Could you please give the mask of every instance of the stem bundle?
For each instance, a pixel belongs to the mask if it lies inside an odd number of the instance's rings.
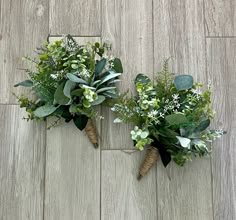
[[[85,128],[85,132],[87,135],[90,141],[94,146],[96,148],[98,148],[99,145],[98,144],[97,131],[95,126],[94,125],[93,121],[90,119],[89,118],[87,124]]]
[[[159,154],[157,148],[151,146],[150,149],[148,149],[143,162],[140,167],[139,172],[137,179],[139,180],[149,172],[149,171],[157,161],[159,157]]]

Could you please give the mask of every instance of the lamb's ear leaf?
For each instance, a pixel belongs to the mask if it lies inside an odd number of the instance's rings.
[[[135,79],[135,84],[139,82],[139,83],[144,84],[150,83],[152,81],[149,79],[150,78],[145,75],[141,73],[137,75]]]
[[[64,91],[65,81],[63,81],[57,88],[54,95],[54,104],[67,105],[69,104],[70,100],[70,98],[69,98],[64,95]]]
[[[77,128],[81,130],[82,131],[86,126],[88,121],[88,117],[84,115],[76,115],[73,119],[73,121]]]
[[[71,91],[75,88],[76,84],[76,83],[70,80],[67,80],[64,87],[63,92],[65,96],[71,99]]]
[[[56,111],[59,106],[56,106],[47,104],[47,105],[42,106],[38,108],[34,111],[34,115],[37,117],[42,118],[47,116],[51,114]]]
[[[113,62],[113,66],[114,64],[113,69],[118,73],[123,73],[123,67],[120,59],[119,58],[115,58]]]
[[[84,80],[71,73],[67,73],[66,75],[68,78],[68,79],[76,83],[86,84],[88,83]]]
[[[101,95],[98,95],[96,100],[91,103],[91,105],[94,105],[92,106],[97,105],[98,105],[105,101],[105,96]]]
[[[33,86],[33,82],[30,80],[25,80],[21,82],[14,85],[14,87],[22,86],[25,87],[32,87]]]
[[[191,89],[193,85],[193,77],[190,75],[179,75],[175,77],[174,82],[176,89],[180,91],[183,90]]]
[[[107,61],[105,58],[103,58],[99,61],[98,62],[95,67],[95,75],[99,75],[101,73],[105,66]]]

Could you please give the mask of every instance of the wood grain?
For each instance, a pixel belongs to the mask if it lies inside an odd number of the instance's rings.
[[[14,84],[24,80],[27,77],[23,70],[19,70],[18,68],[25,68],[28,66],[22,61],[22,57],[27,55],[31,56],[34,54],[33,50],[43,42],[46,38],[48,34],[48,0],[34,0],[36,1],[27,0],[9,1],[1,0],[0,3],[1,10],[0,13],[0,52],[1,56],[0,63],[0,89],[1,87],[0,103],[6,104],[9,103],[16,103],[15,97],[11,93],[11,91],[15,91],[16,93],[27,92],[22,88],[14,90],[13,87]]]
[[[205,46],[204,24],[203,1],[201,0],[191,0],[193,1],[185,0],[161,0],[159,1],[154,1],[154,63],[154,67],[156,72],[160,70],[165,59],[170,57],[170,66],[172,71],[177,74],[184,74],[182,73],[193,75],[195,80],[199,80],[203,82],[206,82]]]
[[[74,220],[100,219],[100,149],[95,149],[88,139],[84,132],[79,131],[71,121],[69,124],[62,122],[59,126],[53,128],[47,131],[46,169],[45,200],[45,219],[50,220],[54,219],[61,220],[67,219]],[[85,37],[76,39],[78,43],[84,43],[88,41],[92,42],[101,40],[98,38],[94,38]],[[100,132],[100,122],[98,119],[96,125],[99,134]],[[50,38],[50,41],[52,41],[59,38]],[[48,125],[54,121],[51,119],[48,123]]]
[[[60,0],[50,0],[50,12],[49,10],[50,17],[49,21],[50,27],[50,33],[53,35],[70,34],[80,36],[99,36],[101,33],[101,25],[100,0],[72,0],[68,1]]]
[[[217,121],[214,125],[215,128],[221,128],[227,131],[227,134],[221,139],[215,142],[212,160],[213,193],[214,216],[214,220],[219,220],[224,219],[231,220],[236,219],[236,163],[235,159],[236,155],[236,150],[235,146],[236,138],[236,117],[234,112],[236,111],[236,96],[235,98],[236,88],[235,86],[236,82],[235,68],[236,58],[236,39],[207,39],[207,52],[208,74],[212,82],[214,98],[214,102],[213,105],[216,110]]]
[[[138,168],[142,161],[145,152],[124,151],[116,150],[102,150],[102,178],[101,186],[102,184],[101,211],[101,220],[123,220],[130,219],[141,220],[145,219],[152,220],[157,220],[156,199],[156,166],[149,172],[147,176],[140,181],[137,180]]]
[[[157,184],[158,208],[157,206],[158,214],[158,219],[163,220],[207,220],[213,220],[212,208],[211,195],[212,197],[211,184],[211,167],[208,159],[196,159],[192,163],[188,163],[185,167],[179,167],[172,162],[168,168],[164,168],[162,164],[158,164],[157,175]],[[168,175],[170,178],[169,180]]]
[[[22,119],[24,112],[18,108],[20,106],[0,105],[0,186],[0,220],[24,220],[28,219],[43,220],[44,173],[45,155],[45,134],[44,129],[45,127],[43,123],[27,122]]]
[[[236,16],[236,1],[234,0],[226,0],[228,1],[222,0],[205,0],[205,20],[206,32],[207,36],[226,36],[224,37],[231,36],[236,36],[236,22],[235,24]]]
[[[150,0],[145,1],[139,0],[135,1],[131,0],[104,0],[102,3],[102,40],[104,41],[109,40],[112,44],[114,55],[121,58],[124,68],[123,76],[121,77],[122,81],[120,85],[120,90],[124,92],[128,89],[134,92],[134,80],[137,74],[141,72],[145,73],[152,78],[153,74],[153,52],[152,7],[152,1]],[[104,149],[129,149],[134,147],[130,137],[130,128],[132,127],[122,124],[113,124],[114,116],[108,109],[103,109],[103,113],[106,119],[102,124],[102,137],[103,135],[102,145]]]
[[[162,0],[160,1],[154,1],[154,56],[155,70],[159,70],[165,58],[171,57],[170,64],[171,70],[177,74],[182,73],[193,75],[195,80],[205,83],[207,82],[205,55],[204,15],[203,10],[203,0],[178,0],[174,1],[170,0]],[[163,166],[158,166],[157,173],[158,219],[165,220],[170,219],[181,220],[185,219],[187,220],[198,219],[211,220],[213,215],[212,210],[211,177],[210,159],[206,160],[196,161],[188,164],[182,169],[173,163],[165,172]],[[170,181],[166,172],[168,172],[171,179]]]

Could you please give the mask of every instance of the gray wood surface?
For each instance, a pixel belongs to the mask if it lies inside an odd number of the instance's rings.
[[[205,18],[206,34],[209,36],[236,36],[236,1],[234,0],[205,0]]]
[[[124,68],[124,72],[122,78],[122,83],[120,84],[120,88],[123,92],[127,90],[134,91],[134,79],[137,73],[143,72],[152,77],[153,75],[153,43],[152,20],[152,1],[150,0],[145,1],[141,0],[134,1],[132,0],[104,0],[102,3],[102,40],[104,41],[108,40],[112,43],[113,49],[113,53],[121,58]],[[113,124],[114,116],[108,109],[103,109],[103,113],[106,119],[102,124],[102,147],[105,149],[133,149],[133,144],[130,138],[130,126],[122,124]]]
[[[64,123],[63,119],[58,126],[47,131],[46,163],[45,204],[45,219],[50,220],[65,220],[63,219],[77,220],[78,218],[82,220],[93,219],[93,220],[100,219],[100,149],[95,149],[88,139],[84,132],[78,130],[72,122],[68,124]],[[97,41],[101,38],[81,37],[76,38],[77,42],[81,43]],[[99,133],[100,133],[100,121],[97,120],[96,126]],[[50,119],[47,124],[49,125],[53,123],[54,119]],[[53,37],[50,41],[57,39]]]
[[[157,220],[156,197],[156,168],[154,167],[146,177],[140,181],[136,179],[140,163],[142,162],[143,158],[145,152],[140,153],[140,152],[116,150],[102,150],[102,159],[101,188],[102,192],[101,199],[101,219],[104,220]]]
[[[27,0],[23,0],[11,1],[1,0],[0,3],[1,10],[0,13],[0,52],[1,56],[0,63],[0,89],[1,87],[0,103],[8,104],[16,102],[15,98],[11,93],[12,91],[16,91],[19,93],[25,91],[21,88],[16,90],[13,90],[13,85],[18,82],[24,80],[26,76],[24,71],[17,69],[20,68],[25,68],[28,66],[22,61],[22,57],[28,55],[33,56],[33,50],[43,42],[46,38],[48,34],[48,0],[37,0],[33,1]]]
[[[186,0],[178,0],[174,1],[168,0],[162,0],[160,1],[154,1],[154,58],[155,70],[159,70],[165,58],[171,57],[170,66],[173,72],[178,74],[183,73],[193,75],[194,79],[206,83],[205,45],[204,24],[203,1],[199,0],[190,1]],[[182,169],[172,163],[165,173],[163,166],[158,165],[157,172],[157,201],[158,219],[163,220],[171,219],[180,220],[184,219],[189,220],[195,219],[212,220],[212,212],[211,195],[211,180],[210,159],[203,161],[197,161],[192,164],[188,164]],[[168,172],[171,179],[169,181]]]
[[[212,207],[211,198],[212,194],[211,181],[211,168],[209,159],[200,159],[198,158],[192,162],[188,163],[185,167],[180,167],[173,163],[167,168],[164,168],[161,163],[158,164],[157,168],[157,200],[158,220],[202,220],[213,220]]]
[[[101,19],[100,0],[72,0],[68,1],[62,0],[49,0],[50,4],[50,8],[49,15],[50,34],[55,35],[67,34],[71,34],[79,36],[99,36],[101,33]]]
[[[44,175],[45,153],[45,131],[44,133],[45,123],[27,122],[22,119],[23,111],[19,109],[19,106],[5,105],[0,105],[0,220],[25,220],[27,219],[42,220],[43,216]]]
[[[214,107],[216,110],[217,120],[213,127],[227,130],[227,134],[221,139],[216,142],[213,147],[212,168],[213,199],[214,213],[214,220],[219,220],[223,219],[232,220],[236,219],[236,163],[235,159],[236,155],[235,141],[236,133],[236,118],[235,114],[236,108],[236,86],[235,88],[236,80],[235,68],[236,58],[236,39],[207,39],[207,53],[208,73],[209,77],[212,81],[212,85],[214,97]]]

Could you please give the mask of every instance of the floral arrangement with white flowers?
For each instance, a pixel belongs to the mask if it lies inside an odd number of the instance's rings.
[[[109,44],[91,43],[89,42],[84,45],[79,45],[69,34],[60,40],[52,42],[47,42],[37,50],[37,55],[35,59],[26,58],[34,66],[29,69],[26,69],[29,79],[15,85],[15,87],[20,86],[30,87],[36,97],[32,100],[24,95],[17,96],[20,106],[25,108],[28,115],[27,120],[34,119],[44,120],[51,116],[55,116],[59,119],[63,119],[67,122],[72,120],[77,127],[81,130],[85,130],[91,142],[97,147],[98,143],[96,131],[91,119],[98,115],[95,107],[117,97],[117,89],[115,84],[123,71],[122,65],[119,58],[114,58],[111,53]]]
[[[135,84],[137,95],[128,97],[127,93],[120,97],[112,109],[118,116],[114,122],[133,123],[134,128],[131,132],[131,136],[137,149],[142,150],[147,146],[149,149],[146,158],[140,168],[139,174],[139,178],[145,175],[157,160],[159,155],[165,167],[172,160],[179,165],[182,166],[194,156],[205,156],[210,154],[212,141],[222,136],[225,132],[220,130],[209,129],[210,121],[214,118],[214,113],[211,107],[211,87],[204,88],[203,84],[199,83],[193,81],[193,77],[189,75],[179,75],[175,76],[169,71],[168,64],[168,60],[166,60],[162,71],[157,74],[155,81],[150,80],[145,74],[138,74],[135,80]]]

